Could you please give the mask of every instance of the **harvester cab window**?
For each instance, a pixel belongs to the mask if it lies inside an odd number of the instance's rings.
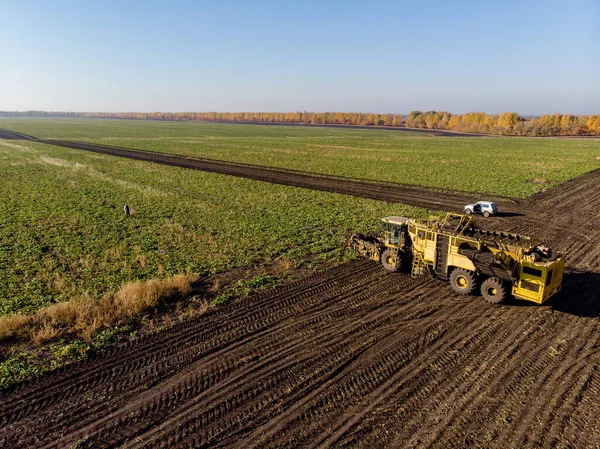
[[[538,269],[526,266],[525,267],[524,265],[522,270],[524,274],[526,274],[537,277],[542,277],[542,271]]]
[[[520,284],[522,289],[523,288],[532,292],[538,293],[540,289],[540,285],[523,279]]]
[[[401,233],[401,226],[390,223],[388,223],[388,231],[387,235],[388,243],[391,244],[398,244],[400,243]]]
[[[551,284],[553,272],[553,269],[550,269],[547,274],[547,276],[545,285],[547,286]]]
[[[400,245],[405,246],[407,243],[408,230],[408,226],[405,224],[399,227],[399,243]]]

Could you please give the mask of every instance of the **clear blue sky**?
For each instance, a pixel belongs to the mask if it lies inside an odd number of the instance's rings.
[[[457,113],[480,110],[490,113],[516,111],[525,115],[557,112],[600,113],[600,0],[445,0],[401,1],[305,0],[117,1],[0,0],[0,110],[129,111],[345,111],[406,113],[412,110],[444,110]]]

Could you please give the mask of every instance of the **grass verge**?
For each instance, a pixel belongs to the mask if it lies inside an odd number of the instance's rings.
[[[98,300],[87,298],[52,304],[32,314],[14,314],[0,317],[0,342],[13,338],[20,338],[39,344],[65,336],[74,336],[90,341],[92,336],[101,329],[111,327],[130,319],[147,310],[157,307],[161,301],[167,301],[177,299],[184,299],[190,295],[195,276],[181,274],[167,279],[130,282],[124,285],[114,294],[108,293]]]

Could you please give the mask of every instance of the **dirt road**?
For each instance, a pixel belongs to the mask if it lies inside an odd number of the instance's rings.
[[[37,138],[23,134],[8,130],[0,129],[0,139],[9,140],[29,140],[33,141],[38,140]]]
[[[547,306],[531,306],[518,302],[494,307],[479,298],[456,296],[447,285],[428,279],[385,273],[377,264],[362,260],[343,265],[261,295],[213,311],[195,319],[0,395],[0,446],[5,447],[267,447],[433,447],[437,448],[492,447],[600,447],[600,438],[600,276],[600,172],[594,172],[521,202],[522,215],[485,220],[487,226],[535,234],[570,256],[562,293]]]

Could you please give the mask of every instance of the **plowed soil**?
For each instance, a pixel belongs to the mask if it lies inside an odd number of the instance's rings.
[[[485,220],[485,226],[536,235],[569,255],[563,290],[549,305],[533,306],[516,301],[495,307],[476,297],[459,297],[444,283],[397,273],[389,275],[376,263],[361,260],[333,268],[259,296],[212,311],[203,316],[11,390],[0,395],[0,446],[5,447],[332,447],[574,447],[600,447],[600,319],[600,172],[593,172],[517,204],[518,214]]]

